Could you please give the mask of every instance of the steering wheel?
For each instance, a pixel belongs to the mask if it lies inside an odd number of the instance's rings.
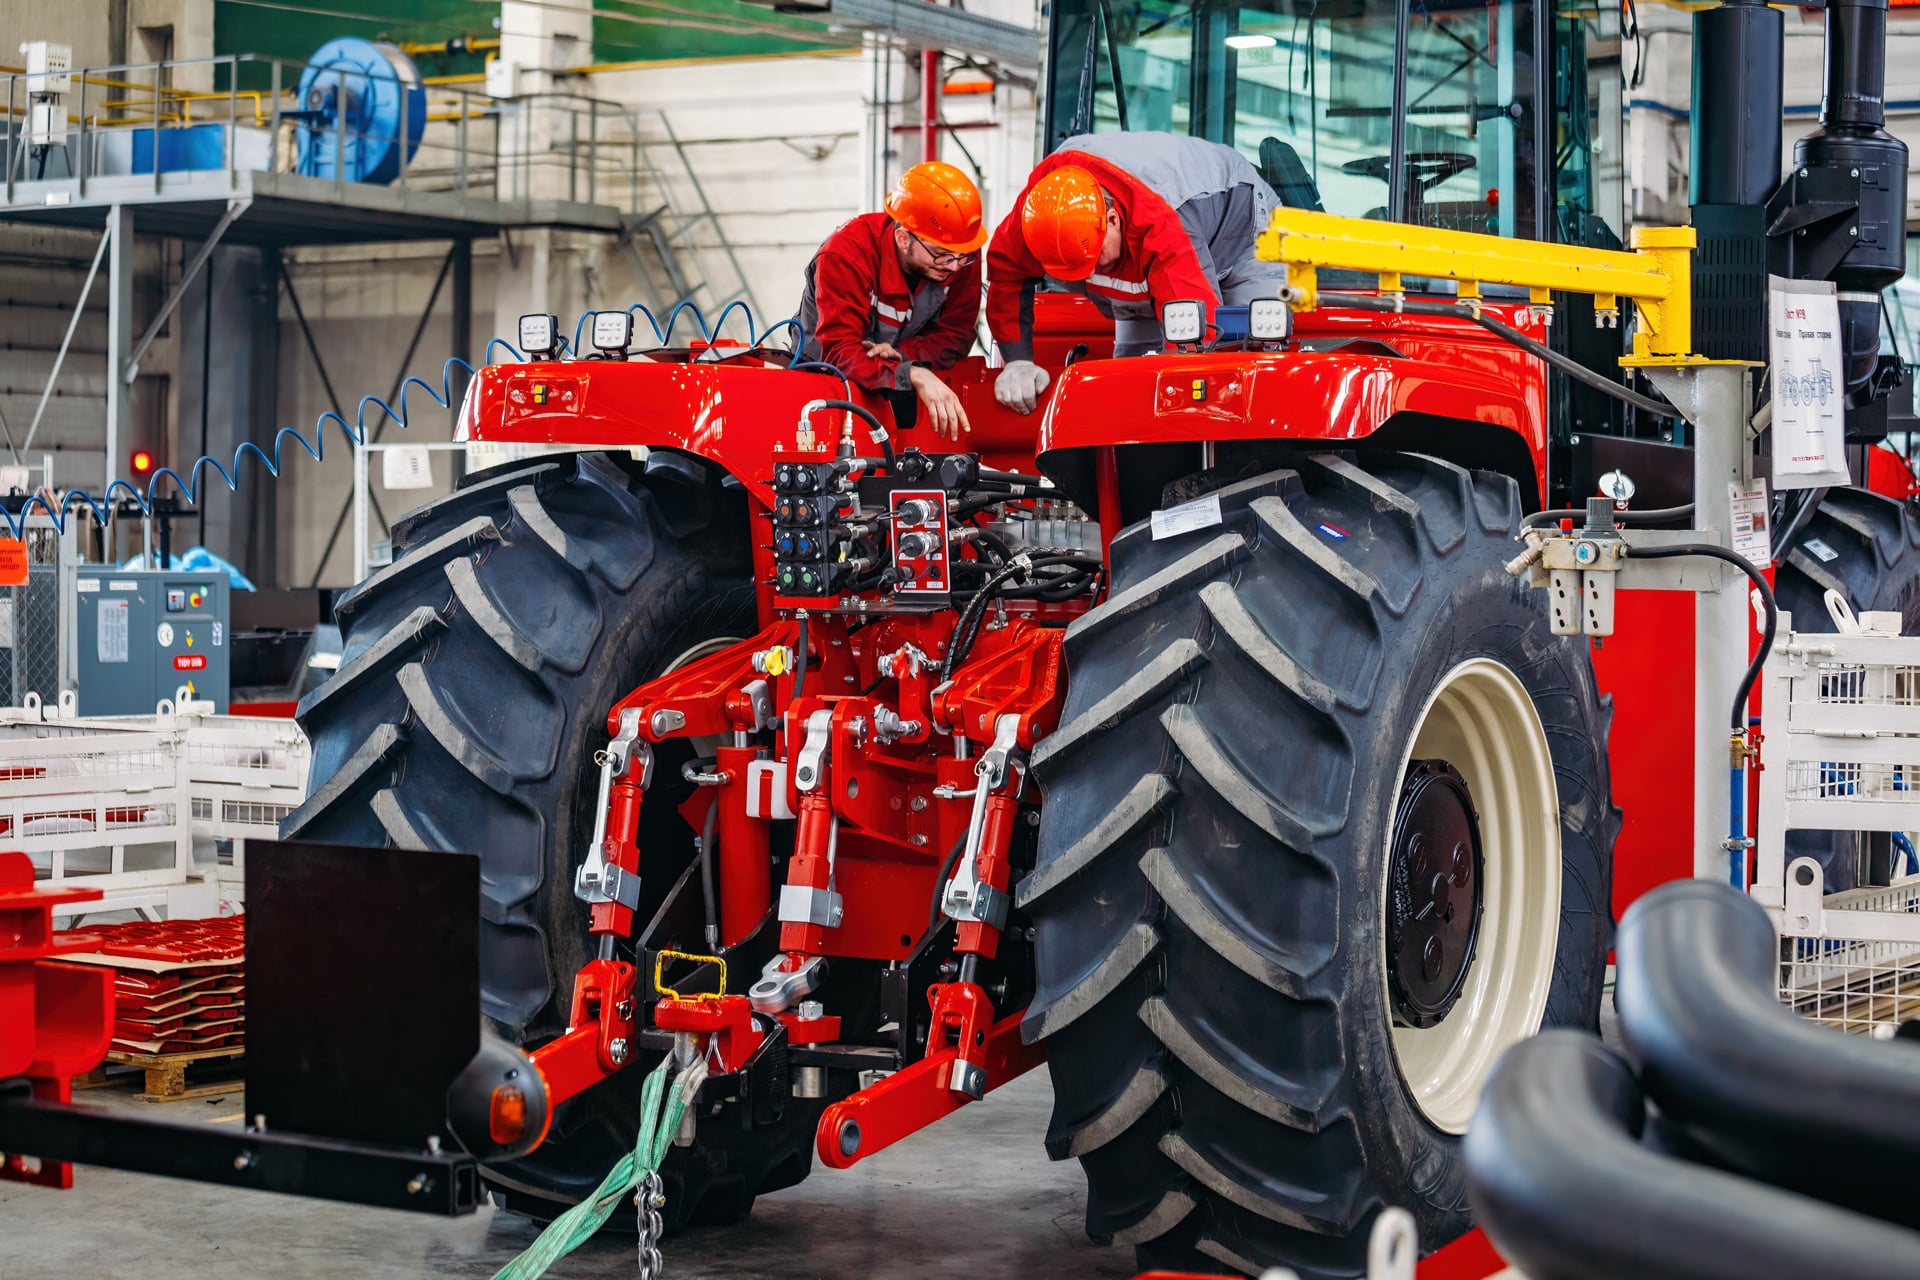
[[[1417,201],[1428,189],[1477,166],[1477,159],[1472,154],[1453,152],[1411,152],[1404,157],[1404,164],[1409,183],[1410,193]],[[1347,162],[1342,165],[1343,172],[1389,182],[1392,172],[1393,156],[1377,155]]]

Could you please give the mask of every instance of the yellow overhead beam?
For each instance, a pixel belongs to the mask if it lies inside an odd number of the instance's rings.
[[[1377,274],[1382,293],[1402,292],[1405,277],[1454,280],[1461,300],[1476,299],[1486,284],[1528,288],[1533,303],[1545,306],[1556,292],[1592,295],[1598,314],[1616,314],[1620,297],[1634,301],[1641,321],[1633,338],[1636,356],[1676,357],[1690,354],[1690,253],[1696,240],[1692,228],[1635,228],[1632,251],[1613,251],[1346,217],[1295,208],[1276,208],[1255,249],[1260,259],[1288,264],[1288,300],[1296,311],[1310,310],[1316,305],[1318,268]]]

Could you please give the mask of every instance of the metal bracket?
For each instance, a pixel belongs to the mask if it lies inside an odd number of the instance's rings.
[[[777,954],[763,969],[761,978],[748,989],[748,1000],[755,1010],[769,1014],[782,1012],[804,997],[819,989],[827,977],[826,957],[810,956],[791,972],[782,971],[780,967],[786,957]]]
[[[988,800],[993,791],[1005,783],[1009,767],[1021,767],[1015,756],[1020,717],[1004,713],[996,719],[994,740],[975,765],[977,780],[964,851],[951,879],[942,887],[942,912],[956,921],[975,921],[999,928],[1004,924],[1008,907],[1007,895],[980,881],[977,870],[977,860],[983,836]]]
[[[989,789],[996,789],[1005,782],[1006,772],[1010,762],[1020,767],[1012,758],[1017,746],[1020,717],[1014,714],[1002,714],[996,719],[994,738],[976,765],[975,771],[985,782]]]
[[[778,918],[782,923],[813,924],[836,929],[845,915],[842,895],[830,889],[820,889],[807,886],[783,885],[780,892]]]
[[[605,854],[607,813],[613,780],[628,773],[637,765],[639,773],[638,782],[642,789],[650,787],[654,763],[651,745],[639,740],[639,709],[626,709],[620,713],[619,732],[600,756],[601,772],[592,834],[583,864],[576,873],[575,895],[586,902],[620,902],[631,907],[638,902],[638,877],[632,876],[632,902],[627,902],[615,892],[623,886],[618,878],[608,874],[619,870],[606,862]]]
[[[1782,914],[1782,933],[1796,937],[1822,937],[1826,932],[1824,917],[1824,888],[1820,864],[1812,857],[1801,857],[1792,861],[1786,870]]]
[[[796,789],[803,792],[815,790],[823,781],[825,759],[829,748],[832,714],[831,710],[820,710],[808,715],[803,744],[796,757],[794,778]]]
[[[576,877],[576,895],[589,902],[613,902],[633,910],[638,910],[640,895],[640,878],[636,873],[628,872],[614,864],[603,864],[595,877],[589,867],[582,867]]]
[[[749,732],[758,732],[772,727],[774,717],[771,692],[767,681],[756,679],[743,686],[742,691],[746,696],[753,710],[754,722]]]

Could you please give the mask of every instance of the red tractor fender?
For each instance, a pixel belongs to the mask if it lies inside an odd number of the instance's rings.
[[[1902,501],[1920,496],[1920,484],[1909,461],[1890,446],[1883,443],[1868,449],[1869,466],[1865,485],[1873,492]]]
[[[1511,473],[1531,502],[1545,492],[1547,386],[1542,363],[1465,320],[1328,310],[1297,316],[1299,349],[1195,352],[1149,358],[1079,362],[1061,373],[1038,436],[1042,466],[1076,494],[1092,496],[1092,449],[1117,447],[1124,477],[1129,447],[1209,441],[1296,440],[1341,444],[1391,430],[1394,445]],[[1544,341],[1545,330],[1524,305],[1488,307],[1488,311]],[[1489,448],[1488,440],[1509,435],[1512,448]]]

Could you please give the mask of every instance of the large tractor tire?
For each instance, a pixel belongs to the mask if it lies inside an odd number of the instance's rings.
[[[1259,1271],[1282,1263],[1313,1279],[1364,1275],[1367,1233],[1383,1205],[1409,1208],[1429,1248],[1469,1226],[1460,1140],[1495,1057],[1542,1026],[1596,1027],[1610,933],[1611,848],[1619,820],[1608,790],[1608,706],[1597,694],[1585,641],[1551,636],[1542,594],[1504,572],[1522,511],[1513,482],[1421,456],[1319,456],[1216,490],[1221,522],[1165,538],[1138,524],[1113,544],[1111,597],[1068,630],[1068,704],[1032,762],[1044,795],[1037,868],[1017,889],[1036,926],[1038,988],[1022,1029],[1045,1044],[1057,1100],[1046,1143],[1053,1158],[1079,1157],[1089,1180],[1087,1230],[1094,1239],[1137,1245],[1141,1269]]]
[[[715,645],[756,632],[744,502],[688,459],[643,475],[638,463],[583,452],[509,464],[470,476],[456,492],[405,516],[393,526],[394,562],[340,598],[335,607],[346,647],[338,674],[302,702],[299,715],[314,747],[309,799],[283,823],[284,835],[345,843],[474,852],[482,861],[481,1012],[504,1036],[533,1048],[565,1031],[573,974],[590,956],[586,906],[573,895],[573,871],[585,854],[609,707],[639,683]],[[545,1220],[590,1194],[634,1140],[641,1069],[631,1069],[558,1109],[547,1141],[527,1158],[484,1173],[506,1208]],[[737,1219],[758,1193],[796,1182],[809,1170],[813,1117],[796,1104],[776,1124],[705,1128],[693,1148],[675,1148],[665,1168],[668,1226]],[[640,822],[646,857],[639,921],[649,920],[692,857],[697,836],[675,810],[691,789],[679,776],[685,758],[663,748]]]
[[[1827,590],[1837,591],[1857,614],[1871,610],[1901,613],[1903,634],[1920,634],[1920,527],[1911,504],[1860,488],[1832,489],[1778,561],[1775,578],[1776,598],[1781,609],[1789,613],[1796,632],[1829,633],[1835,628],[1824,598]],[[1811,855],[1823,865],[1823,888],[1832,893],[1859,886],[1863,851],[1861,833],[1819,830],[1794,830],[1787,834],[1788,859]]]

